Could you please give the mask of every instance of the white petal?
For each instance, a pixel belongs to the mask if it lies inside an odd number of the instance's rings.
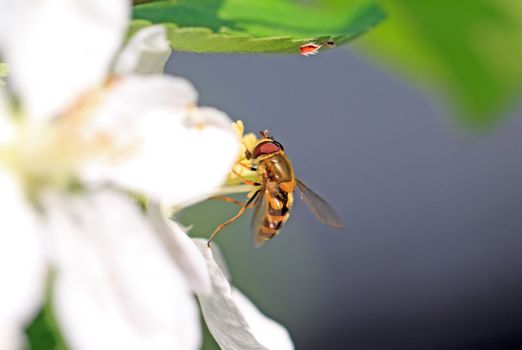
[[[179,205],[190,203],[204,198],[215,191],[223,183],[235,160],[239,149],[239,142],[231,126],[231,121],[224,113],[208,108],[204,109],[191,107],[195,102],[196,92],[186,80],[172,77],[151,75],[124,79],[116,86],[107,100],[100,108],[96,124],[90,132],[108,135],[122,149],[121,156],[86,164],[83,174],[84,179],[95,181],[109,181],[128,189],[146,194],[159,201]]]
[[[143,74],[148,74],[163,73],[165,65],[172,51],[166,35],[166,31],[164,27],[160,25],[156,25],[142,29],[135,34],[120,54],[115,65],[115,73],[118,75],[127,75],[132,73]]]
[[[144,119],[150,114],[160,111],[174,111],[178,112],[196,104],[198,96],[197,92],[193,86],[188,80],[176,77],[161,75],[135,76],[130,76],[120,79],[113,83],[112,88],[108,93],[106,97],[98,107],[94,121],[100,123],[104,126],[114,127],[120,125],[131,125]],[[177,119],[175,115],[169,119]]]
[[[288,331],[283,326],[262,314],[250,300],[236,288],[232,288],[232,297],[238,308],[246,319],[255,338],[268,349],[273,350],[280,350],[293,349],[294,347]]]
[[[10,65],[10,81],[21,99],[22,104],[31,117],[39,120],[51,117],[69,107],[89,89],[95,87],[105,79],[112,59],[119,47],[128,24],[130,9],[130,2],[126,0],[4,0],[0,2],[0,13],[5,12],[6,16],[0,16],[0,20],[8,21],[3,26],[5,31],[0,38],[0,49],[4,58]]]
[[[24,339],[22,327],[19,326],[14,328],[13,324],[4,324],[0,323],[0,348],[3,350],[17,350],[24,349]]]
[[[184,274],[187,280],[195,292],[203,294],[209,294],[212,288],[210,279],[205,261],[199,250],[183,230],[180,225],[167,218],[167,215],[163,213],[159,205],[152,203],[148,209],[148,215],[155,228],[156,233],[159,234],[162,240],[172,257]]]
[[[101,193],[94,195],[70,198],[52,198],[45,203],[48,209],[49,229],[52,239],[52,251],[57,274],[54,297],[55,313],[68,343],[75,349],[197,349],[201,343],[201,333],[197,307],[184,277],[157,238],[141,212],[124,196],[112,193]]]
[[[0,279],[1,283],[0,296],[0,344],[9,348],[8,343],[13,344],[11,348],[15,348],[15,343],[20,343],[24,328],[34,315],[42,300],[45,281],[45,268],[44,255],[36,222],[33,212],[26,202],[19,186],[8,174],[0,170]]]
[[[293,344],[287,330],[279,324],[263,315],[246,297],[237,290],[231,287],[226,278],[215,262],[211,250],[207,246],[206,240],[194,239],[206,260],[213,285],[213,292],[210,296],[198,295],[203,315],[210,331],[222,350],[279,350],[294,349]]]

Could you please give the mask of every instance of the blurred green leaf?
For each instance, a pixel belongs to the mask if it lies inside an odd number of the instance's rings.
[[[522,78],[522,0],[383,0],[382,4],[389,17],[384,24],[365,37],[362,44],[366,43],[380,61],[394,64],[429,86],[434,86],[455,103],[461,121],[474,127],[483,128],[491,125],[495,121],[502,117],[502,112],[520,89]]]
[[[53,315],[50,307],[47,303],[39,313],[28,328],[27,327],[26,333],[28,337],[30,350],[67,350]]]
[[[30,350],[68,350],[53,312],[52,297],[52,281],[54,278],[52,274],[48,281],[44,305],[33,321],[25,330],[28,340]]]
[[[134,7],[131,33],[151,24],[166,24],[171,45],[175,50],[194,52],[215,52],[230,53],[234,52],[253,53],[298,53],[301,45],[311,42],[321,43],[331,38],[339,45],[362,34],[385,18],[383,12],[372,0],[354,0],[344,1],[342,6],[333,8],[325,5],[304,5],[286,0],[169,0],[141,4]]]

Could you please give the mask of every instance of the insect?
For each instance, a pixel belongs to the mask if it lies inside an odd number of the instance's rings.
[[[323,43],[318,44],[314,42],[311,42],[301,45],[299,49],[302,56],[309,56],[314,55],[318,53],[322,46],[325,46],[329,48],[333,48],[335,45],[335,41],[332,39],[328,39],[322,42]]]
[[[260,182],[254,182],[243,179],[246,184],[256,186],[256,190],[245,204],[228,197],[222,199],[243,205],[235,216],[217,227],[208,240],[208,245],[218,232],[241,216],[247,208],[255,207],[251,225],[251,231],[254,242],[257,247],[268,241],[278,234],[284,224],[288,220],[293,203],[293,196],[295,188],[299,189],[301,197],[319,221],[334,228],[343,228],[343,223],[339,216],[327,202],[307,187],[299,178],[295,177],[292,165],[284,150],[283,146],[272,138],[267,130],[260,132],[262,138],[256,142],[252,150],[246,150],[245,155],[248,160],[252,160],[252,166],[240,164],[248,169],[257,172]]]
[[[322,45],[314,43],[315,42],[311,42],[306,44],[301,45],[299,49],[302,56],[309,56],[317,54]]]

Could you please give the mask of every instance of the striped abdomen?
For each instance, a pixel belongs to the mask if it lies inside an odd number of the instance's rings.
[[[267,201],[267,211],[259,229],[259,237],[267,241],[275,236],[289,217],[291,208],[293,203],[293,193],[280,191],[277,193],[267,193],[264,199]]]
[[[290,161],[282,151],[276,154],[268,156],[260,162],[261,173],[264,180],[265,193],[263,200],[267,202],[264,204],[264,218],[260,223],[258,234],[262,240],[268,240],[275,236],[289,217],[291,208],[293,203],[293,193],[295,180],[292,167]]]

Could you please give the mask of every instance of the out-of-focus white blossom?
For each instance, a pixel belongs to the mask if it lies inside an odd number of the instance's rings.
[[[9,77],[9,87],[20,99],[20,113],[15,126],[20,132],[12,147],[17,170],[35,187],[47,182],[65,182],[78,178],[88,183],[107,183],[177,205],[194,202],[205,198],[222,184],[235,160],[239,144],[231,127],[231,121],[225,114],[214,109],[197,107],[197,93],[192,85],[184,79],[160,75],[132,75],[153,51],[166,55],[169,51],[164,29],[160,27],[152,27],[139,32],[121,54],[115,70],[131,74],[114,77],[107,75],[113,56],[120,46],[123,32],[127,28],[130,5],[126,0],[111,1],[53,0],[42,2],[31,0],[1,0],[0,5],[0,20],[5,19],[10,25],[4,28],[13,35],[0,37],[0,53],[10,62],[12,73]],[[34,59],[44,51],[41,46],[46,46],[44,58]],[[9,19],[5,15],[2,9],[9,11]]]
[[[44,253],[37,220],[35,214],[29,206],[23,195],[22,189],[16,179],[0,168],[0,279],[2,287],[0,289],[0,344],[2,349],[17,349],[22,342],[23,336],[23,325],[30,321],[35,314],[43,298],[46,267]]]
[[[133,73],[138,74],[152,74],[163,73],[165,65],[171,53],[171,49],[169,43],[166,39],[166,28],[160,25],[154,25],[140,30],[134,35],[120,54],[117,60],[114,71],[118,75],[125,75]]]
[[[50,237],[50,257],[56,273],[53,302],[56,315],[71,347],[77,349],[197,349],[201,344],[201,331],[197,307],[187,280],[178,266],[173,264],[166,247],[157,238],[151,225],[135,204],[122,195],[108,192],[85,195],[46,198],[44,205],[48,208],[46,229]]]
[[[53,310],[66,342],[73,349],[198,349],[201,344],[201,329],[194,293],[198,294],[208,326],[223,349],[288,349],[292,346],[286,330],[264,316],[239,292],[233,291],[208,250],[200,250],[177,223],[168,221],[158,202],[182,207],[206,198],[220,189],[236,159],[240,145],[227,115],[215,109],[197,107],[197,92],[187,80],[152,73],[161,72],[170,52],[164,28],[153,27],[137,33],[116,59],[128,24],[131,3],[126,0],[0,0],[0,54],[11,67],[6,90],[0,87],[0,273],[0,345],[6,349],[16,349],[24,345],[23,331],[41,305],[46,280],[53,280]],[[148,213],[143,213],[121,190],[139,192],[151,200]],[[79,183],[81,190],[74,193],[68,190],[71,183]],[[54,279],[47,278],[52,269]],[[12,103],[15,96],[20,104]]]
[[[214,109],[195,107],[197,94],[189,82],[180,78],[156,75],[128,77],[114,83],[106,97],[92,112],[92,118],[83,124],[82,133],[89,143],[106,142],[107,147],[99,152],[82,164],[81,176],[88,182],[100,182],[107,181],[134,191],[145,193],[155,199],[178,205],[190,203],[205,198],[223,183],[235,160],[239,144],[233,132],[230,119],[223,113]],[[216,145],[220,151],[215,152]]]
[[[0,47],[3,58],[10,66],[9,82],[20,99],[26,114],[36,121],[48,120],[63,112],[65,108],[76,102],[79,96],[102,84],[106,78],[113,58],[120,46],[127,28],[130,12],[129,0],[51,0],[47,1],[35,0],[1,0],[0,5]]]

